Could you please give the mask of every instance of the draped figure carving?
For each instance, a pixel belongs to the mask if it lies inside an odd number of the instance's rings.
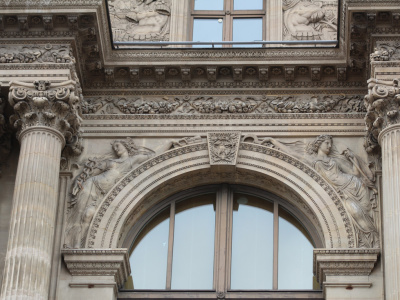
[[[295,157],[310,165],[328,182],[332,185],[341,196],[345,208],[351,218],[355,231],[357,239],[357,246],[360,248],[380,248],[380,242],[375,217],[375,211],[377,207],[376,200],[377,191],[375,187],[375,178],[368,165],[348,148],[341,153],[339,153],[334,145],[332,136],[326,135],[321,135],[307,145],[300,142],[290,143],[284,143],[269,137],[261,139],[253,136],[254,142],[271,147],[274,147]]]

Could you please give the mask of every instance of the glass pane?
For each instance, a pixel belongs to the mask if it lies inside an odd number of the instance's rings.
[[[240,289],[244,290],[251,289],[272,289],[273,267],[273,204],[267,201],[247,195],[241,194],[234,194],[232,246],[231,286],[231,289]]]
[[[263,0],[234,0],[234,10],[262,10],[263,8]]]
[[[177,203],[176,207],[173,255],[172,276],[171,289],[183,289],[187,290],[194,289],[207,289],[211,290],[213,287],[213,274],[215,227],[215,194],[209,194],[196,197]]]
[[[194,10],[223,10],[224,0],[195,0]],[[183,0],[186,1],[188,0]]]
[[[262,18],[233,18],[233,41],[262,41]],[[261,44],[256,44],[254,45],[236,45],[236,47],[261,47]]]
[[[130,258],[130,262],[132,273],[133,283],[134,289],[166,289],[166,283],[167,262],[168,248],[169,220],[169,208],[164,210],[154,217],[144,228],[134,242],[133,251]]]
[[[193,28],[193,41],[210,42],[218,42],[222,41],[222,35],[223,23],[222,19],[194,19]],[[210,45],[193,45],[193,47],[213,47]],[[215,47],[221,47],[221,45],[215,45]]]
[[[313,289],[313,246],[312,241],[305,229],[294,217],[282,208],[279,206],[279,240],[278,263],[278,289]]]

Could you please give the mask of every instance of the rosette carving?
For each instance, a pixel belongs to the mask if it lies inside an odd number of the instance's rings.
[[[365,147],[367,152],[371,152],[378,147],[378,137],[382,130],[392,125],[400,123],[399,107],[400,103],[400,92],[399,83],[400,79],[396,79],[392,81],[383,81],[374,79],[370,79],[368,82],[369,93],[364,97],[364,102],[367,109],[367,113],[365,117],[365,121],[367,130],[367,134],[365,142]]]
[[[16,113],[10,117],[10,122],[18,130],[17,137],[22,131],[31,127],[40,126],[50,127],[59,131],[66,139],[67,143],[72,140],[78,135],[81,122],[80,98],[77,94],[76,83],[72,80],[60,83],[51,83],[48,81],[35,81],[34,83],[14,82],[10,83],[9,101]]]

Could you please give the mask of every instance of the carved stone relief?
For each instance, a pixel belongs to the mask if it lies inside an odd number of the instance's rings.
[[[187,95],[182,97],[171,97],[165,96],[161,98],[139,98],[117,97],[112,96],[108,97],[87,97],[82,109],[84,114],[194,114],[233,114],[238,113],[242,114],[255,113],[306,113],[365,112],[365,107],[361,96],[330,95],[324,96],[289,96],[269,97],[265,96],[253,97],[218,97],[208,96],[192,97]]]
[[[114,41],[169,41],[169,33],[171,5],[171,0],[112,0],[108,1],[113,37]]]
[[[376,46],[374,53],[370,54],[371,61],[385,61],[396,60],[400,60],[400,42],[398,41],[392,41],[390,42],[378,43],[377,48]]]
[[[111,144],[114,154],[110,153],[99,157],[89,157],[83,164],[81,171],[74,179],[71,190],[71,196],[67,211],[67,222],[65,244],[65,248],[80,248],[84,247],[85,239],[87,235],[88,227],[100,202],[110,189],[123,177],[128,173],[137,167],[143,162],[151,158],[172,148],[178,148],[189,144],[198,143],[202,139],[199,137],[189,137],[176,140],[171,140],[153,150],[145,147],[139,146],[130,138],[119,140],[114,140]]]
[[[333,138],[328,135],[321,135],[307,145],[301,142],[285,143],[279,141],[272,138],[265,138],[261,139],[249,136],[245,137],[247,141],[253,140],[254,143],[276,148],[293,156],[305,162],[316,170],[328,183],[332,185],[339,194],[346,210],[350,216],[356,235],[357,248],[380,248],[380,241],[377,226],[378,222],[377,201],[377,190],[375,186],[375,178],[367,163],[362,160],[361,158],[348,148],[344,150],[340,153],[333,143]]]
[[[66,63],[75,62],[75,58],[73,57],[71,49],[67,46],[46,44],[40,46],[36,45],[18,46],[0,46],[0,63]]]
[[[284,35],[284,40],[337,40],[338,10],[338,1],[328,1],[324,0],[320,1],[308,0],[283,0]]]
[[[209,150],[210,161],[210,165],[235,165],[238,153],[240,138],[240,132],[216,132],[214,133],[208,133],[207,137]]]

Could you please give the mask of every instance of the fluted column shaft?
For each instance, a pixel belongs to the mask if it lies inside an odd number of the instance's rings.
[[[400,123],[389,127],[382,131],[380,135],[380,143],[382,151],[382,167],[383,197],[382,211],[384,242],[385,280],[385,294],[387,300],[400,300],[400,208]]]
[[[21,142],[21,147],[13,198],[13,206],[10,224],[9,236],[1,295],[0,300],[49,300],[50,278],[53,254],[55,226],[57,212],[60,162],[62,149],[66,143],[65,136],[71,141],[78,132],[80,124],[80,120],[77,109],[79,97],[75,95],[76,85],[74,81],[53,84],[47,81],[37,81],[32,83],[20,82],[11,82],[8,101],[14,109],[15,114],[10,118],[12,125],[18,129],[17,136]]]
[[[21,148],[14,194],[8,247],[5,264],[5,274],[3,283],[1,299],[40,299],[47,300],[50,276],[55,222],[56,218],[60,157],[62,147],[64,143],[64,138],[58,131],[45,127],[32,127],[21,133]]]

